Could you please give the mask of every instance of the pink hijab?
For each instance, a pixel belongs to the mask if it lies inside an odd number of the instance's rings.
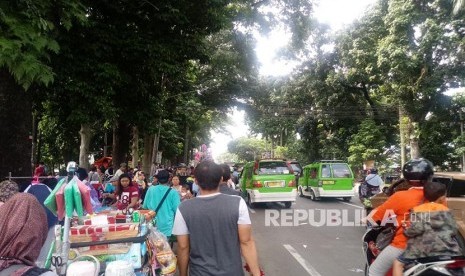
[[[33,195],[25,193],[19,193],[10,198],[7,202],[0,207],[0,271],[14,264],[22,264],[30,266],[34,266],[47,236],[47,225],[46,214],[43,208],[38,201]]]

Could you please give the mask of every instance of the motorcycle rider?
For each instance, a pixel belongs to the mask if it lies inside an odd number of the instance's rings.
[[[374,223],[390,218],[395,224],[396,228],[396,232],[391,244],[384,249],[370,266],[369,271],[369,276],[384,276],[391,268],[395,259],[401,255],[405,249],[407,244],[407,238],[404,234],[401,225],[402,220],[408,215],[411,209],[419,205],[423,202],[423,185],[432,179],[433,173],[433,164],[427,159],[420,158],[410,160],[404,165],[402,170],[403,176],[410,184],[411,188],[404,191],[398,191],[388,198],[387,201],[371,212],[367,219]]]
[[[378,171],[376,168],[372,168],[369,170],[369,174],[365,177],[365,181],[364,182],[360,184],[359,191],[359,197],[367,212],[367,215],[372,209],[370,198],[373,196],[379,193],[380,193],[380,187],[383,183],[383,181],[379,175],[378,176]]]

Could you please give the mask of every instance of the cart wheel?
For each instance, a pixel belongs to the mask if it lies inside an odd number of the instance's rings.
[[[343,197],[343,201],[348,202],[350,202],[351,198],[352,197]]]
[[[291,208],[292,204],[292,202],[288,201],[289,202],[284,202],[284,205],[286,209],[287,209]]]

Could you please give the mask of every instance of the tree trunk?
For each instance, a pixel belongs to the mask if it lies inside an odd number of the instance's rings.
[[[134,168],[138,167],[139,157],[139,132],[137,126],[134,126],[132,130],[133,134],[132,149],[132,164]]]
[[[91,128],[88,124],[81,124],[81,128],[79,132],[81,141],[80,143],[79,162],[79,166],[88,170],[89,168],[88,156],[90,144],[93,134],[93,132]]]
[[[149,174],[150,173],[151,175],[152,161],[152,154],[153,146],[154,136],[146,133],[144,135],[144,149],[142,165],[142,169],[145,173]]]
[[[411,158],[413,159],[420,158],[421,154],[421,153],[419,145],[419,139],[417,138],[411,138],[410,140],[411,154]]]
[[[37,132],[37,153],[36,157],[39,162],[38,158],[39,159],[41,159],[42,153],[42,146],[43,142],[41,137],[41,133],[39,129]]]
[[[105,130],[104,137],[104,144],[103,153],[103,157],[107,157],[108,155],[108,137],[107,130]]]
[[[129,150],[130,134],[130,128],[128,124],[120,120],[116,120],[113,132],[113,153],[112,160],[113,168],[115,172],[119,167],[121,163],[126,163],[127,159],[127,154]]]
[[[152,158],[152,164],[156,164],[157,163],[157,159],[159,147],[160,136],[161,134],[161,128],[162,120],[160,117],[158,127],[158,132],[155,136],[153,149]]]
[[[421,153],[419,145],[419,136],[418,123],[414,122],[410,119],[409,122],[410,136],[409,134],[410,142],[410,148],[411,158],[413,159],[420,158],[421,154]]]
[[[39,120],[38,120],[36,112],[32,112],[32,132],[31,158],[31,165],[33,169],[40,160],[37,160],[41,157],[38,155],[37,145],[38,137],[38,124]]]
[[[185,128],[185,133],[183,149],[183,163],[188,164],[188,160],[189,144],[189,125],[190,124],[186,123]]]
[[[374,102],[370,97],[368,89],[365,84],[362,84],[362,92],[364,96],[364,97],[369,104],[372,112],[373,112],[374,121],[378,124],[380,123],[380,118],[378,110]]]
[[[18,85],[7,69],[3,68],[0,69],[0,128],[4,133],[0,137],[0,180],[8,176],[10,171],[13,176],[31,176],[33,168],[31,166],[31,134],[32,124],[31,99],[21,86]]]
[[[399,106],[399,124],[400,140],[401,160],[401,168],[406,162],[406,141],[405,141],[408,124],[407,117],[404,115],[405,113],[402,106]]]

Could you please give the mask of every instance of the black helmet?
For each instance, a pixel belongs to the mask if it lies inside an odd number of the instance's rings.
[[[434,174],[433,165],[429,160],[423,158],[419,158],[417,159],[413,159],[404,164],[402,171],[404,178],[410,181],[426,181]]]
[[[369,172],[371,173],[369,174],[377,174],[378,172],[379,171],[375,168],[371,168]]]

